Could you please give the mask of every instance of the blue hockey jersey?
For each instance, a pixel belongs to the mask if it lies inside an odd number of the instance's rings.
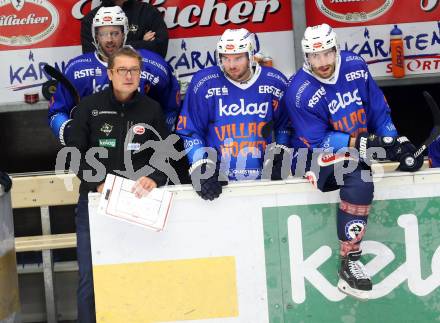
[[[272,136],[264,136],[263,126],[273,119],[273,128],[276,142],[288,146],[289,136],[287,129],[287,113],[280,108],[279,103],[286,89],[287,81],[284,75],[273,68],[257,66],[253,77],[247,82],[243,84],[229,80],[217,65],[202,70],[194,75],[188,88],[175,132],[183,139],[190,165],[204,158],[204,147],[213,147],[217,152],[217,161],[230,159],[229,169],[222,169],[230,180],[255,179],[260,178],[264,159],[264,154],[267,144],[272,143]]]
[[[432,143],[428,148],[428,155],[429,159],[430,167],[440,167],[440,139],[438,139]]]
[[[140,92],[146,94],[160,103],[165,115],[168,126],[172,131],[178,114],[180,110],[180,94],[179,85],[168,63],[159,55],[150,51],[142,49],[138,51],[142,58],[143,64],[140,83]],[[109,80],[107,74],[107,63],[100,60],[96,52],[81,55],[71,60],[68,64],[64,73],[66,77],[74,86],[77,90],[81,98],[103,90],[109,86]],[[71,112],[74,107],[74,99],[65,87],[59,83],[55,92],[49,103],[49,110],[48,115],[50,128],[56,137],[60,138],[60,128],[66,121],[72,118]]]
[[[366,64],[360,56],[348,51],[341,51],[335,74],[330,80],[319,80],[304,68],[298,71],[290,81],[286,94],[282,102],[286,107],[295,132],[299,139],[309,148],[322,148],[329,151],[333,148],[334,152],[349,145],[349,137],[355,137],[362,132],[367,132],[382,136],[397,136],[397,132],[390,115],[390,110],[383,93],[373,79]]]

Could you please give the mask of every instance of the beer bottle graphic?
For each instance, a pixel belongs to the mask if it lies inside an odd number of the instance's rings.
[[[403,35],[401,30],[395,24],[390,34],[391,62],[392,60],[392,71],[393,77],[397,78],[401,78],[405,76],[404,57]]]

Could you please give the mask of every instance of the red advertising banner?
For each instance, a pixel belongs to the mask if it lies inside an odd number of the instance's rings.
[[[176,38],[197,37],[219,35],[227,28],[246,28],[253,32],[271,32],[293,30],[291,0],[265,1],[213,0],[168,0],[166,1],[155,1],[155,6],[159,2],[161,2],[158,8],[164,15],[164,19],[169,29],[170,38]]]
[[[219,35],[227,28],[247,28],[253,32],[266,32],[287,31],[293,29],[291,0],[265,1],[215,0],[158,0],[150,2],[158,8],[163,14],[164,19],[169,29],[170,39],[185,38]],[[9,50],[33,48],[44,48],[80,45],[80,31],[81,19],[91,8],[92,0],[0,0],[0,50]]]
[[[87,1],[73,0],[0,0],[0,50],[9,50],[56,47],[80,45],[80,29],[81,19],[85,13],[90,11],[91,3]]]
[[[256,34],[256,48],[264,57],[271,58],[274,66],[290,77],[295,71],[295,58],[291,0],[142,0],[156,7],[162,14],[169,31],[170,39],[166,58],[184,85],[189,82],[193,74],[201,69],[215,64],[215,48],[220,35],[228,28],[246,28]],[[93,8],[100,4],[99,0],[0,0],[0,75],[0,103],[22,101],[24,93],[28,91],[39,91],[47,78],[43,68],[46,64],[50,64],[63,71],[69,60],[81,53],[80,39],[81,19]]]
[[[440,21],[440,0],[365,0],[361,1],[343,0],[305,0],[306,12],[306,20],[308,26],[326,23],[336,28],[341,27],[348,27],[368,25],[374,25],[434,21]]]

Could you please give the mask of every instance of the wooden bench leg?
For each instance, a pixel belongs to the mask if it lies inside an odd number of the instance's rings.
[[[42,250],[43,266],[43,271],[45,291],[46,310],[47,318],[48,323],[57,323],[57,315],[56,304],[55,300],[53,263],[52,250]],[[40,208],[40,209],[43,236],[45,234],[51,234],[50,218],[48,206],[44,206]]]

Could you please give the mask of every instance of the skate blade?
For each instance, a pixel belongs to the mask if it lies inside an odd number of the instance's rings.
[[[337,285],[338,289],[345,294],[353,297],[361,301],[369,301],[370,291],[366,291],[355,289],[349,286],[348,284],[345,280],[341,279],[340,279]]]

